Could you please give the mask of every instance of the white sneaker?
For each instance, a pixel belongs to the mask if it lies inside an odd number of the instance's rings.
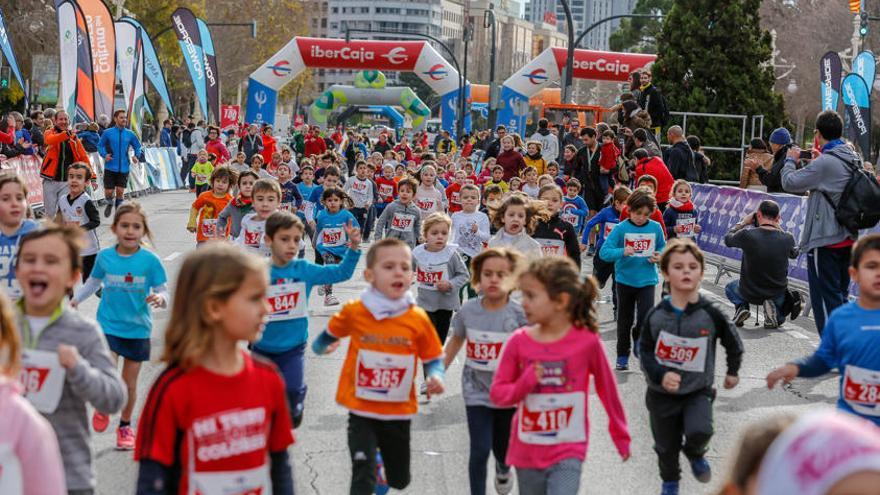
[[[777,310],[776,306],[774,302],[770,300],[765,300],[763,304],[764,314],[764,329],[775,329],[779,327],[778,320]]]
[[[327,306],[333,306],[338,305],[341,303],[340,302],[336,297],[331,294],[327,294],[324,298],[324,305]]]
[[[317,289],[317,293],[319,296],[323,296],[325,291],[324,292],[324,287],[323,285],[319,285]]]
[[[495,481],[494,483],[496,491],[499,495],[505,495],[509,494],[512,490],[513,486],[513,475],[512,470],[506,473],[502,473],[496,472]]]

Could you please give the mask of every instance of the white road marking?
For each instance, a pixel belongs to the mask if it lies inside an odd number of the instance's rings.
[[[164,258],[163,261],[170,262],[177,258],[183,254],[181,252],[177,252],[175,251],[169,255]]]

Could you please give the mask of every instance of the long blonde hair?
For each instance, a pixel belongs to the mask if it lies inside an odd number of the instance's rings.
[[[260,258],[246,253],[232,245],[221,243],[210,243],[186,258],[179,272],[171,314],[165,336],[165,347],[162,358],[170,366],[179,366],[185,369],[195,366],[209,351],[213,344],[216,322],[208,321],[206,313],[207,302],[214,300],[224,301],[229,299],[242,285],[248,274],[257,273],[268,277],[266,264]]]
[[[0,292],[0,376],[17,379],[20,366],[21,347],[19,335],[13,315],[12,305],[6,295]]]

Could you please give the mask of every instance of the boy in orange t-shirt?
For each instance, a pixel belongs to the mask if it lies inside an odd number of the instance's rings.
[[[217,220],[219,215],[232,199],[229,190],[235,174],[225,165],[214,169],[209,180],[212,189],[200,194],[192,205],[187,228],[190,232],[195,232],[197,236],[197,245],[216,238]],[[228,236],[228,225],[226,234]]]
[[[371,285],[358,300],[351,301],[330,319],[327,329],[314,341],[312,348],[317,355],[334,352],[342,338],[351,337],[347,355],[340,376],[336,399],[338,403],[349,410],[348,441],[353,467],[351,493],[375,493],[377,450],[382,454],[388,486],[402,491],[410,482],[410,421],[418,410],[414,384],[418,360],[422,361],[427,379],[427,394],[442,394],[444,373],[442,347],[427,313],[415,304],[415,300],[409,291],[412,281],[411,251],[407,244],[397,239],[385,238],[373,244],[367,253],[364,277]]]

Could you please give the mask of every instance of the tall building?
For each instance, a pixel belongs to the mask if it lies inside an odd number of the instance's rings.
[[[572,15],[574,30],[577,36],[596,21],[615,15],[631,13],[637,0],[568,0]],[[548,20],[548,14],[556,19],[556,25],[560,32],[565,32],[567,23],[564,10],[561,0],[531,0],[526,6],[526,18],[535,23]],[[581,47],[598,50],[609,50],[609,41],[611,34],[620,28],[620,19],[602,24],[588,34],[581,43]]]

